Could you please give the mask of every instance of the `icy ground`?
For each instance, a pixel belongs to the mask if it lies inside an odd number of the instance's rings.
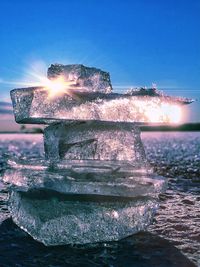
[[[111,266],[130,266],[145,267],[158,266],[163,267],[176,266],[191,267],[200,264],[200,204],[200,133],[167,133],[151,132],[153,133],[143,133],[142,137],[146,149],[147,157],[157,173],[168,178],[169,184],[169,188],[165,194],[160,196],[160,208],[154,221],[153,225],[149,227],[149,232],[139,233],[120,242],[114,242],[86,248],[80,247],[73,248],[68,246],[47,248],[33,240],[29,236],[16,226],[12,222],[9,218],[9,214],[7,210],[7,191],[4,185],[0,184],[1,191],[0,196],[0,266],[4,267],[21,266],[25,267],[32,266]],[[15,156],[29,158],[36,158],[43,155],[42,135],[2,135],[0,137],[0,177],[6,167],[6,159]]]

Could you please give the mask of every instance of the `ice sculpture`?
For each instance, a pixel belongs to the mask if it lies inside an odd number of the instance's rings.
[[[138,126],[138,122],[148,121],[150,111],[156,113],[158,122],[168,121],[166,107],[162,109],[163,104],[172,105],[188,104],[191,100],[164,96],[153,89],[149,90],[143,89],[122,94],[113,93],[109,74],[98,69],[86,67],[82,65],[56,65],[49,67],[48,77],[53,83],[58,79],[63,82],[59,86],[23,88],[10,91],[14,109],[15,118],[18,123],[40,123],[49,125],[44,130],[45,159],[34,159],[30,161],[20,160],[9,160],[10,168],[6,171],[3,180],[10,184],[10,210],[14,222],[37,240],[47,245],[80,244],[117,240],[145,229],[151,222],[158,205],[158,195],[166,190],[166,183],[165,179],[154,174],[147,162]]]

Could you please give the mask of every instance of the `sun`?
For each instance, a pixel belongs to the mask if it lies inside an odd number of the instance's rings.
[[[49,98],[53,98],[55,97],[62,96],[64,94],[70,92],[68,91],[74,89],[76,84],[75,83],[74,81],[67,81],[62,77],[60,77],[53,80],[46,80],[45,86],[44,84],[46,90],[48,90],[48,94]]]

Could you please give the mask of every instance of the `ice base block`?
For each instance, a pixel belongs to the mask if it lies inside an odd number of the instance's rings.
[[[113,161],[75,160],[61,161],[52,163],[42,160],[22,161],[10,161],[10,170],[7,170],[4,176],[4,182],[10,184],[10,209],[13,220],[16,224],[27,232],[35,239],[47,245],[80,244],[118,240],[124,237],[145,229],[151,222],[154,214],[157,208],[157,202],[158,194],[163,192],[166,187],[166,181],[161,177],[153,175],[151,170],[145,169],[138,163],[133,164],[125,161]]]

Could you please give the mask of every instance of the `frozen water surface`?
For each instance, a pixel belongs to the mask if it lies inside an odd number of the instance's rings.
[[[199,261],[200,250],[199,247],[200,237],[199,227],[200,221],[199,217],[200,211],[199,203],[200,197],[199,181],[200,177],[200,133],[169,133],[143,133],[142,137],[145,146],[148,159],[158,174],[168,177],[169,187],[166,193],[160,196],[160,208],[155,217],[154,224],[147,229],[154,235],[146,234],[137,234],[134,238],[135,241],[122,242],[117,245],[117,255],[116,254],[116,244],[107,244],[107,248],[97,249],[89,249],[93,253],[90,259],[85,256],[84,260],[91,266],[98,266],[98,259],[101,259],[104,264],[116,266],[113,262],[120,252],[122,256],[129,248],[127,244],[133,244],[134,250],[127,252],[126,258],[128,266],[153,266],[152,259],[160,259],[160,266],[168,266],[160,249],[163,245],[163,239],[157,239],[155,238],[155,234],[167,240],[170,240],[174,246],[173,251],[175,253],[175,247],[185,255],[197,265]],[[34,252],[38,248],[33,241],[26,243],[28,245],[20,245],[24,239],[26,234],[17,230],[17,228],[8,223],[6,227],[2,222],[0,244],[1,248],[4,252],[2,258],[3,266],[15,266],[17,259],[22,258],[22,262],[21,266],[38,266],[47,262],[51,265],[60,266],[66,266],[66,259],[64,255],[68,255],[68,259],[72,260],[73,254],[78,263],[82,256],[81,250],[70,250],[70,257],[66,249],[56,248],[56,257],[54,251],[50,248],[45,249],[40,248],[37,258],[33,258]],[[6,168],[6,160],[15,156],[18,158],[30,159],[44,156],[42,140],[42,136],[38,135],[0,135],[0,150],[1,156],[0,161],[1,175]],[[10,216],[7,209],[6,187],[1,183],[0,205],[1,211],[1,222]],[[185,258],[181,264],[177,256],[173,260],[180,264],[171,266],[193,266],[191,262],[189,264]],[[147,256],[146,252],[152,245],[155,240],[157,246],[151,249],[151,253]],[[133,262],[144,262],[146,259],[147,265],[134,265]],[[141,250],[140,246],[144,247],[148,244],[148,248]],[[15,262],[12,262],[12,255],[14,255]],[[165,248],[165,251],[169,252],[169,248]],[[26,250],[31,251],[30,256]],[[131,255],[133,261],[129,262]],[[144,254],[148,259],[143,258]],[[44,260],[44,255],[48,255]],[[71,266],[70,261],[67,263]]]

